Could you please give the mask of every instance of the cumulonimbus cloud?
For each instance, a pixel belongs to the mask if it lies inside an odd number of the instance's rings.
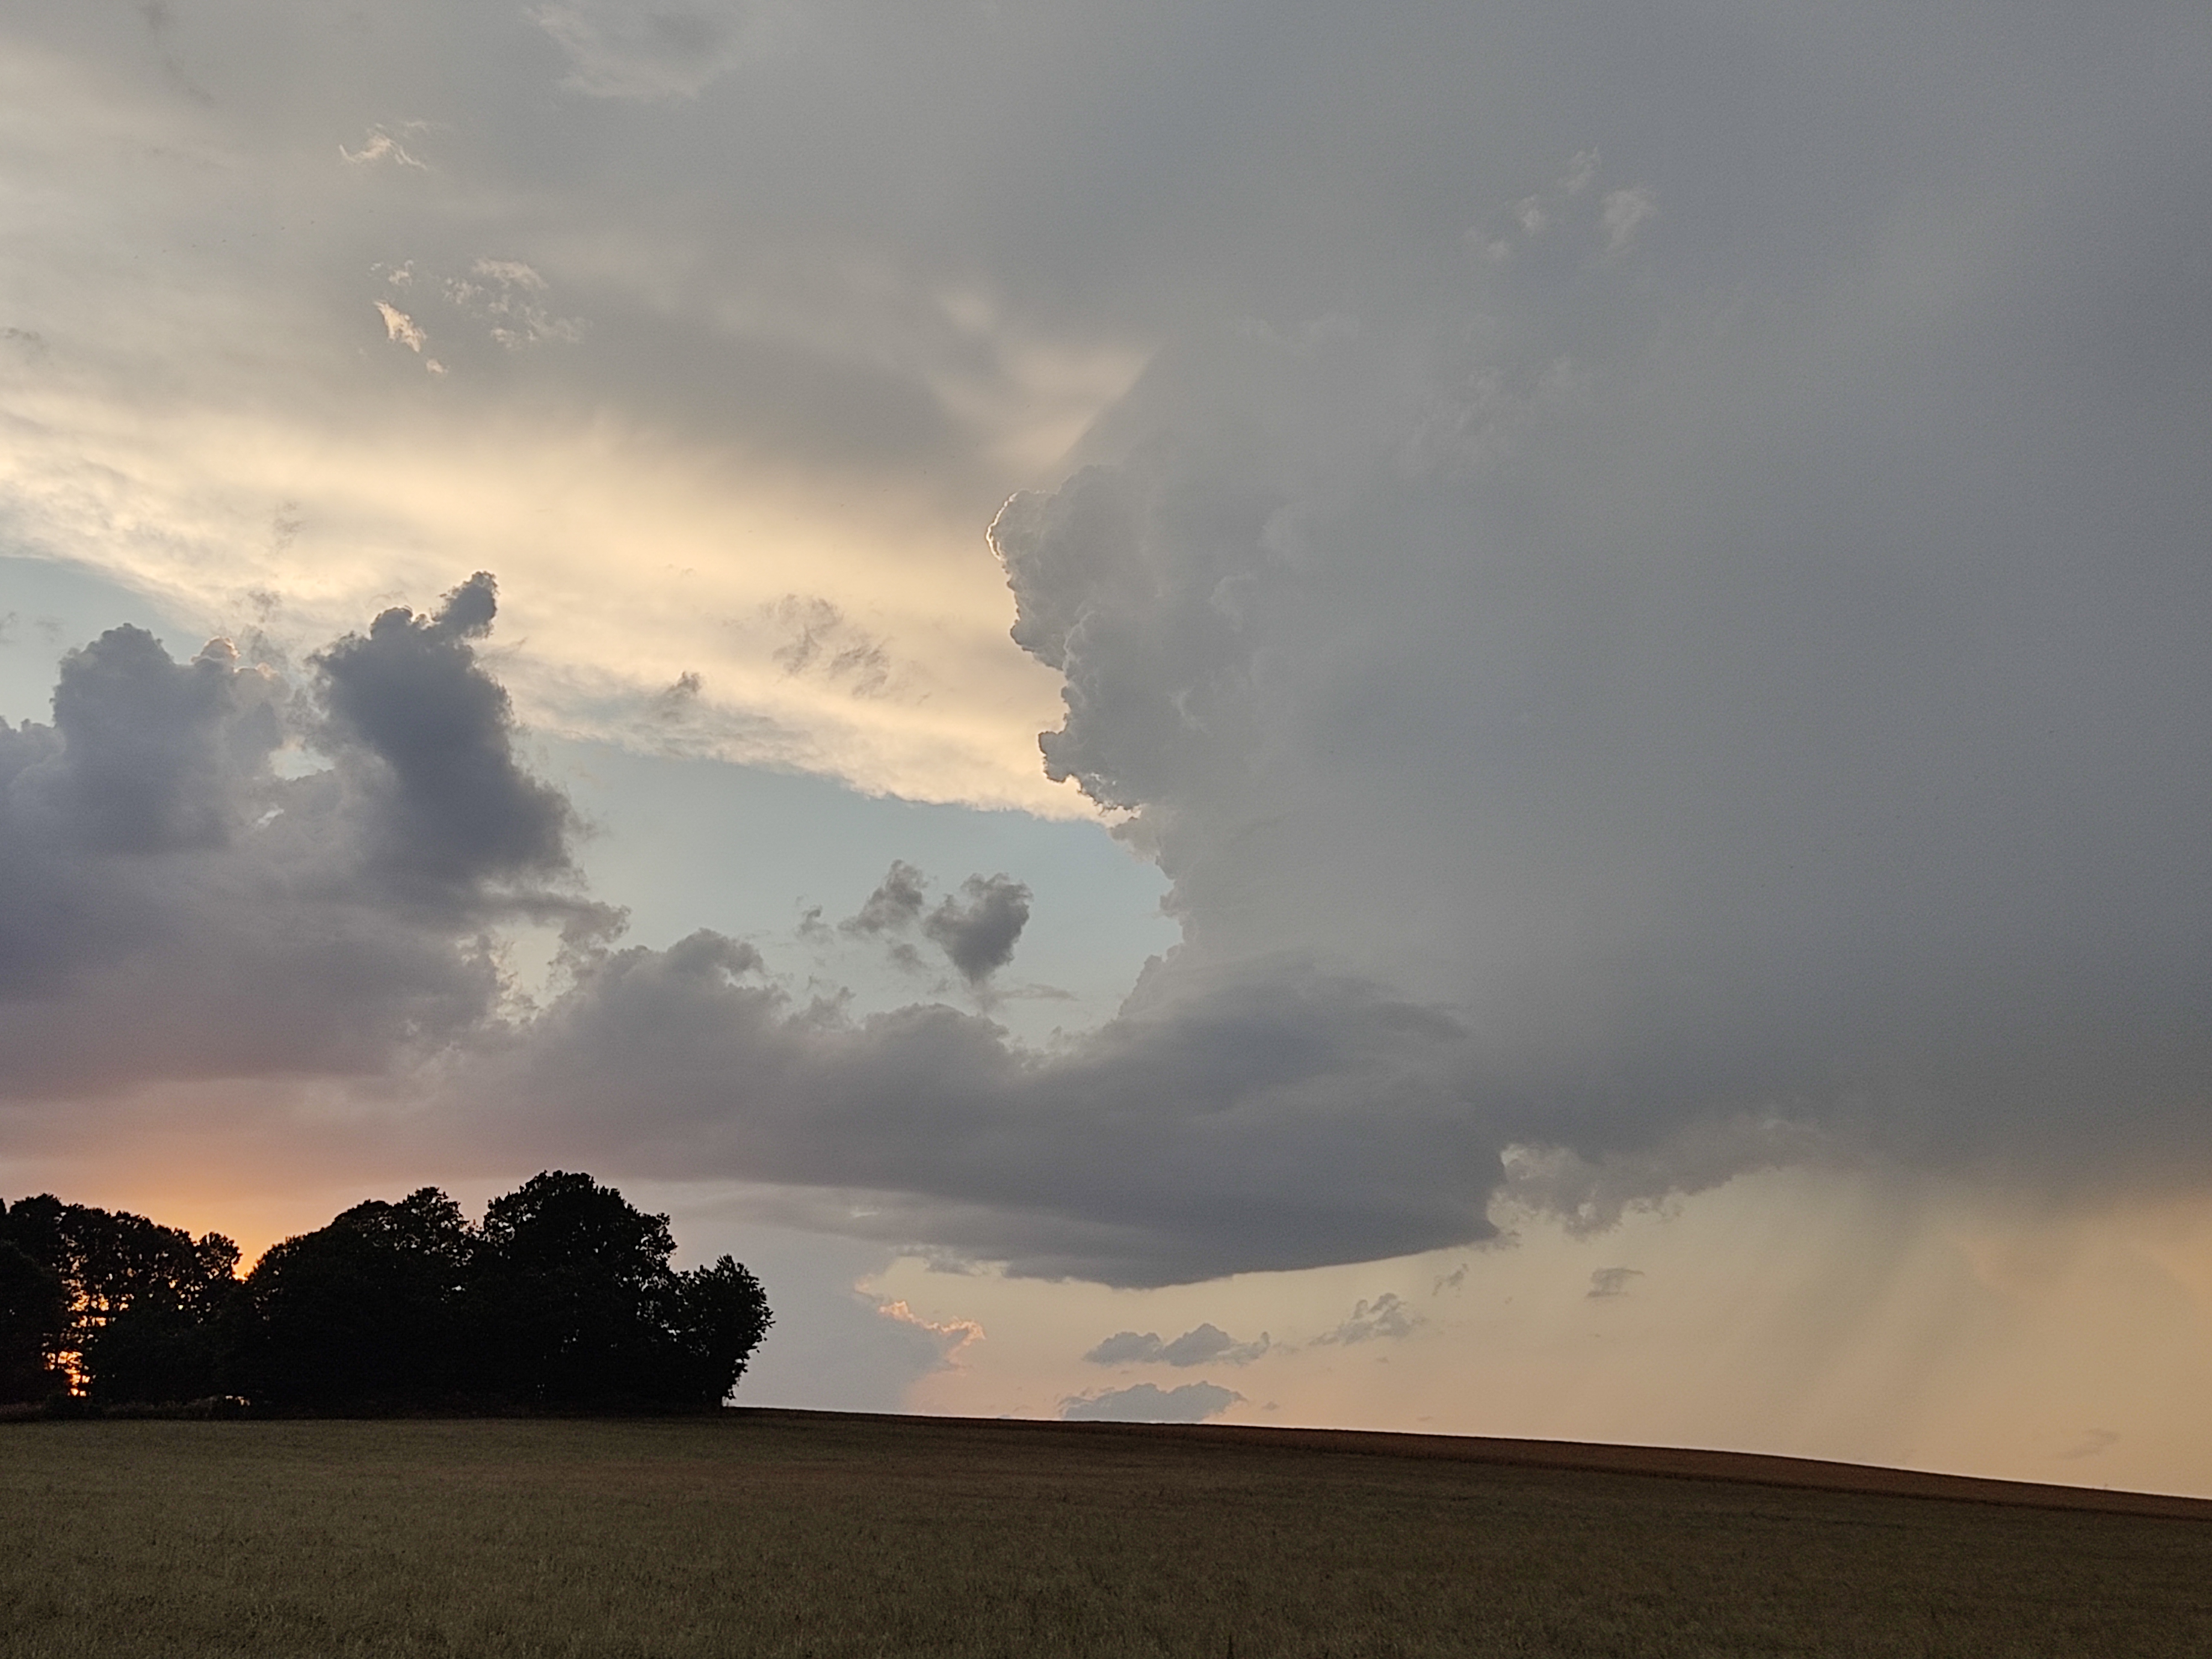
[[[1150,367],[995,526],[1021,647],[1066,689],[1042,755],[1166,872],[1183,937],[1104,1026],[1039,1054],[972,1010],[923,1003],[864,1020],[793,992],[753,949],[704,932],[662,951],[626,947],[568,873],[561,803],[518,762],[507,711],[460,610],[379,622],[302,678],[110,635],[71,663],[54,720],[0,736],[0,1085],[24,1135],[161,1079],[362,1079],[362,1117],[497,1162],[523,1148],[625,1171],[770,1182],[803,1219],[1042,1273],[1139,1284],[1399,1254],[1486,1238],[1500,1199],[1601,1231],[1626,1208],[1777,1163],[1832,1158],[2070,1195],[2211,1182],[2212,786],[2202,299],[2188,279],[2208,186],[2172,136],[2201,118],[2199,35],[1981,6],[1898,9],[1840,33],[1807,13],[1739,36],[1717,73],[1708,31],[1662,7],[1556,40],[1557,7],[1306,8],[1236,66],[1237,120],[1157,8],[1040,19],[1016,44],[989,15],[815,8],[783,85],[684,107],[713,138],[686,164],[643,123],[605,127],[606,150],[540,142],[552,38],[586,93],[683,99],[742,65],[757,7],[575,0],[485,24],[448,6],[392,12],[481,123],[441,129],[438,172],[351,168],[348,188],[445,191],[383,257],[570,282],[562,249],[604,247],[574,349],[495,356],[520,397],[787,464],[829,503],[865,477],[975,512],[1024,477],[992,448],[1042,407],[1008,387],[1089,339]],[[178,311],[109,257],[21,262],[10,515],[48,546],[161,584],[246,582],[193,504],[236,492],[207,410],[337,409],[416,432],[429,405],[366,399],[318,343],[325,315],[371,328],[354,220],[334,220],[310,304],[237,252]],[[118,202],[102,233],[125,244],[157,205],[106,158],[158,106],[112,73],[96,8],[26,11],[14,91],[70,143],[22,149],[46,203]],[[320,95],[252,102],[254,86],[344,88],[356,66],[217,50],[196,47],[233,96],[169,125],[175,229],[206,216],[210,155],[329,155]],[[823,600],[769,619],[760,655],[849,708],[889,709],[883,640]],[[975,988],[1019,932],[1018,872],[894,908]],[[129,444],[154,368],[198,377],[167,428],[184,481],[101,495],[82,482],[162,471]],[[560,980],[528,1008],[503,983],[495,935],[522,918],[568,929]],[[647,162],[730,211],[638,216],[625,181]],[[386,527],[382,558],[501,518],[465,512]],[[1100,143],[1092,109],[1139,110],[1179,143]],[[128,520],[183,552],[124,560],[103,538]],[[771,143],[806,164],[735,177],[722,159]],[[1020,99],[945,98],[1002,60]],[[489,448],[399,493],[443,501]],[[306,224],[283,167],[260,165],[257,193]],[[643,657],[672,605],[654,601],[621,647]],[[419,368],[394,305],[381,356]],[[1899,61],[1987,66],[1901,82]],[[1686,118],[1664,91],[1693,78],[1711,94]]]
[[[1494,805],[1455,880],[1416,842],[1384,864],[1366,854],[1390,828],[1382,752],[1334,773],[1295,759],[1339,729],[1338,682],[1309,666],[1321,525],[1305,524],[1299,563],[1269,496],[1246,489],[1249,543],[1223,542],[1217,513],[1200,575],[1164,580],[1181,544],[1156,459],[1077,480],[1071,507],[1000,525],[1028,635],[1066,665],[1071,709],[1058,763],[1123,805],[1176,880],[1188,941],[1146,971],[1115,1019],[1043,1054],[1024,1049],[982,1015],[925,1003],[864,1018],[790,993],[753,946],[702,931],[664,951],[621,945],[616,915],[575,890],[566,800],[520,763],[506,697],[474,648],[494,619],[490,579],[471,578],[427,616],[396,608],[317,655],[300,684],[216,647],[185,665],[130,629],[106,635],[65,665],[54,723],[5,735],[7,884],[0,1033],[15,1099],[96,1095],[162,1078],[357,1075],[433,1103],[405,1132],[492,1159],[526,1145],[672,1178],[708,1170],[780,1188],[795,1219],[1007,1264],[1013,1273],[1139,1285],[1395,1255],[1488,1238],[1499,1195],[1591,1218],[1767,1163],[1833,1154],[1899,1158],[1935,1146],[2042,1176],[2094,1126],[2108,1171],[2152,1149],[2192,1153],[2187,1089],[2160,1097],[2155,1006],[2087,997],[2075,1007],[2074,1051],[2153,1035],[2100,1081],[2146,1107],[2116,1121],[2045,1088],[1992,1099],[1991,1035],[2017,1029],[1987,973],[1944,1003],[1943,1047],[1889,1049],[1901,1077],[1836,1074],[1836,1010],[1876,1031],[1885,1007],[1848,952],[1811,980],[1813,1002],[1712,954],[1715,938],[1759,945],[1724,895],[1692,932],[1655,934],[1745,1001],[1704,1016],[1634,948],[1589,968],[1537,953],[1559,1006],[1532,1000],[1487,957],[1501,902],[1548,903],[1579,865],[1526,840],[1582,794]],[[567,928],[562,981],[532,1006],[510,1006],[481,939],[518,918]],[[978,880],[942,931],[981,930],[985,970],[1014,930],[1018,884]],[[895,866],[854,927],[898,932],[933,921],[918,872]],[[1325,1336],[1339,1343],[1407,1334],[1416,1316],[1378,1302]],[[271,761],[288,739],[319,752],[327,769],[285,777]],[[1435,950],[1437,918],[1468,927],[1472,952]],[[1622,846],[1663,855],[1682,843],[1632,830]],[[1163,592],[1207,611],[1186,629]]]
[[[1193,958],[1226,975],[1298,950],[1387,995],[1431,1000],[1461,1025],[1460,1110],[1499,1127],[1516,1189],[1533,1204],[1601,1228],[1629,1205],[1778,1163],[1837,1156],[2072,1190],[2212,1175],[2204,1027],[2187,1010],[2207,974],[2212,883],[2191,848],[2212,817],[2212,789],[2180,713],[2205,686],[2204,658],[2123,566],[2197,616],[2212,591],[2178,579],[2166,531],[2074,471],[2104,504],[2094,526],[2077,500],[2030,526],[1993,495],[1937,511],[1929,497],[1838,496],[1820,480],[1839,455],[1889,453],[1875,408],[1760,422],[1711,408],[1694,500],[1656,491],[1639,459],[1667,447],[1643,415],[1710,372],[1657,339],[1596,337],[1556,400],[1535,375],[1508,438],[1496,433],[1513,362],[1544,363],[1587,322],[1519,299],[1502,276],[1499,379],[1463,378],[1458,346],[1349,328],[1297,337],[1247,328],[1181,380],[1163,369],[1122,414],[1142,439],[1002,512],[993,534],[1020,606],[1015,637],[1066,678],[1065,721],[1042,739],[1048,767],[1135,818],[1124,833],[1159,858]],[[2029,455],[2088,440],[2027,415],[1994,447],[1960,406],[1954,432],[1926,428],[1919,477],[1986,473],[2044,494]],[[1881,355],[1893,406],[1941,407],[1957,397],[1911,354]],[[1952,348],[1974,362],[1985,351],[1962,319]]]

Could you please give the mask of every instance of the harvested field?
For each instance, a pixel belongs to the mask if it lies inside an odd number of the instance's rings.
[[[0,1425],[0,1654],[32,1656],[1200,1656],[1631,1655],[2198,1656],[2212,1646],[2212,1504],[1708,1454],[1314,1431],[1004,1423],[742,1412],[671,1421],[92,1422]]]

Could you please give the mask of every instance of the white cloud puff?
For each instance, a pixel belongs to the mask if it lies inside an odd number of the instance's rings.
[[[379,301],[373,302],[386,328],[389,340],[420,355],[427,342],[427,334],[408,314],[386,301]]]

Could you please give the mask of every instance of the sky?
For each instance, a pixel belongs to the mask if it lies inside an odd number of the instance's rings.
[[[0,3],[0,1194],[49,1190],[266,1245],[357,1201],[434,1182],[472,1206],[544,1168],[584,1168],[672,1218],[687,1257],[738,1253],[778,1311],[740,1401],[878,1410],[1278,1422],[1718,1446],[2212,1494],[2212,16],[2191,3],[1436,3],[507,0]]]

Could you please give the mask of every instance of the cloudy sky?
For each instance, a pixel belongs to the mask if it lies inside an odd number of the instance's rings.
[[[690,1254],[734,1249],[763,1274],[781,1320],[744,1397],[829,1407],[1339,1424],[1730,1446],[2212,1492],[2212,18],[2194,3],[1415,3],[882,0],[90,0],[0,5],[0,1194],[48,1189],[266,1243],[357,1200],[435,1182],[471,1204],[544,1167],[586,1168],[672,1214]]]

